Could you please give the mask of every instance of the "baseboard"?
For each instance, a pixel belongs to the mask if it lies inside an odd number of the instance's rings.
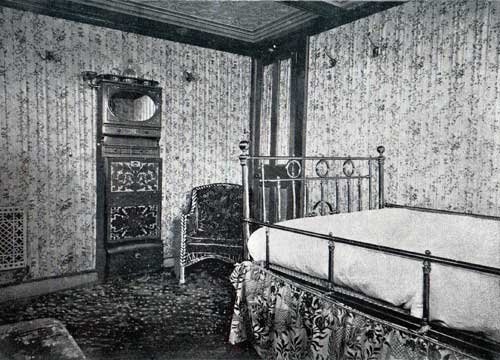
[[[97,272],[91,271],[87,272],[58,277],[41,279],[8,286],[2,287],[0,291],[0,303],[8,301],[15,300],[37,296],[71,288],[92,284],[98,282],[98,277]]]

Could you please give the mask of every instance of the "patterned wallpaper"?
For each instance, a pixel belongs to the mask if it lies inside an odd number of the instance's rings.
[[[284,156],[289,155],[290,131],[290,87],[291,65],[291,59],[285,59],[280,61],[280,84],[278,118],[278,128],[277,155],[282,155]]]
[[[289,147],[290,125],[290,89],[291,59],[284,59],[279,62],[280,81],[278,99],[278,116],[277,123],[278,133],[277,135],[278,139],[276,147],[276,155],[283,156],[288,155]],[[273,64],[265,66],[263,72],[263,82],[261,107],[260,154],[265,156],[270,155],[271,143],[271,123],[273,83]]]
[[[271,123],[272,101],[272,94],[273,72],[273,65],[271,64],[264,67],[263,72],[262,98],[261,103],[261,116],[260,139],[260,151],[259,155],[263,155],[265,156],[270,155],[271,147]]]
[[[26,206],[28,210],[28,259],[31,277],[37,278],[93,269],[95,265],[95,130],[96,93],[84,84],[80,77],[82,71],[91,70],[99,73],[120,72],[131,67],[137,75],[158,80],[163,88],[163,127],[161,141],[161,155],[164,160],[162,236],[167,259],[173,255],[173,242],[177,240],[177,219],[186,202],[186,195],[192,187],[211,182],[240,182],[238,142],[248,124],[250,77],[250,59],[244,57],[152,38],[0,7],[0,206]],[[182,79],[182,70],[194,71],[196,81],[188,83]],[[46,51],[54,52],[52,60],[46,57]]]
[[[410,2],[392,9],[318,35],[311,39],[307,136],[307,154],[376,154],[376,147],[381,144],[386,147],[387,163],[386,201],[395,203],[500,216],[500,57],[500,3],[482,0],[440,1]],[[338,60],[338,64],[329,70],[325,48]],[[370,57],[371,44],[379,46],[382,53],[377,57]]]

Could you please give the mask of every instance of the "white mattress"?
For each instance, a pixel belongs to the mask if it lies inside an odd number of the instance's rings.
[[[457,215],[442,214],[404,209],[388,208],[353,213],[297,219],[281,222],[282,225],[335,236],[422,253],[428,249],[435,255],[500,268],[500,221]],[[336,243],[334,262],[334,283],[410,310],[412,316],[422,317],[422,295],[423,287],[422,262],[372,250]],[[500,277],[432,263],[430,294],[430,320],[438,320],[453,328],[480,332],[500,342]],[[270,228],[270,262],[325,279],[328,279],[328,242],[323,240]],[[265,260],[265,232],[262,228],[253,233],[248,243],[249,252],[255,261]]]

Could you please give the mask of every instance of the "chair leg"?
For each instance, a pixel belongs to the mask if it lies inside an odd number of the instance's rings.
[[[179,271],[179,284],[181,285],[185,284],[185,267],[182,265],[181,264]]]
[[[181,285],[185,284],[185,272],[186,250],[186,221],[187,217],[188,216],[184,215],[181,218],[181,239],[179,257],[179,284]]]

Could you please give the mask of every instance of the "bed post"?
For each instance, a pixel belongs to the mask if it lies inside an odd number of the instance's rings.
[[[332,232],[330,232],[329,235],[331,239],[328,241],[329,255],[328,274],[328,278],[330,289],[334,289],[334,257],[335,247],[334,236]]]
[[[249,141],[243,140],[239,142],[239,147],[241,151],[239,158],[242,169],[242,175],[243,197],[243,243],[243,259],[248,261],[248,254],[247,243],[250,236],[250,225],[244,221],[250,219],[250,207],[249,184],[248,168],[249,148]]]
[[[266,226],[265,229],[266,240],[266,244],[265,267],[267,269],[269,269],[270,261],[270,253],[269,255],[270,249],[270,231],[269,227]]]
[[[430,284],[431,262],[429,259],[423,260],[423,309],[422,326],[423,326],[422,330],[424,331],[426,327],[427,327],[429,323],[430,307]],[[431,252],[428,250],[426,250],[425,253],[426,256],[430,256]]]
[[[385,151],[385,147],[383,146],[377,146],[377,151],[379,154],[378,159],[377,157],[379,167],[378,176],[379,174],[378,184],[379,188],[378,191],[379,205],[379,209],[384,208],[385,204],[384,195],[384,166],[385,156],[383,155]]]

